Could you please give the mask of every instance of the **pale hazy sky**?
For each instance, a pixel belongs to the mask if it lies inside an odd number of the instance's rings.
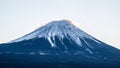
[[[117,47],[120,49],[120,27],[120,0],[0,0],[0,43],[4,43],[22,36],[32,31],[37,28],[42,24],[44,24],[44,22],[46,22],[54,20],[65,19],[69,19],[75,22],[79,23],[80,29],[81,27],[84,31],[98,39],[116,47]]]

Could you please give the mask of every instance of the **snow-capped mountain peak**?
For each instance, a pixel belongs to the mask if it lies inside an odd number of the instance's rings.
[[[83,31],[78,28],[74,25],[68,20],[62,20],[58,21],[53,21],[47,24],[46,25],[39,28],[31,33],[24,36],[15,40],[11,41],[11,43],[15,42],[24,41],[22,40],[27,40],[35,38],[39,38],[43,37],[47,39],[50,43],[52,47],[56,47],[55,42],[54,44],[55,40],[55,36],[56,37],[60,38],[58,39],[61,40],[65,37],[72,40],[73,41],[77,44],[81,46],[82,46],[81,40],[79,39],[86,38],[87,38],[95,40],[97,42],[99,41],[96,40],[92,38],[94,37],[92,37]]]

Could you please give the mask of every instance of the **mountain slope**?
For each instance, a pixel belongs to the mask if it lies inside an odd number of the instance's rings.
[[[9,60],[12,59],[16,62],[16,60],[20,59],[26,61],[33,62],[61,62],[69,62],[86,65],[88,65],[84,63],[89,63],[88,66],[92,64],[103,65],[103,67],[106,65],[110,67],[112,67],[108,65],[119,66],[118,64],[120,61],[118,60],[120,57],[120,50],[117,49],[103,42],[96,39],[80,29],[73,25],[70,21],[66,20],[63,20],[59,21],[53,21],[47,24],[46,25],[39,28],[31,33],[28,34],[20,38],[14,40],[8,43],[2,44],[0,46],[0,54],[4,56],[2,57],[6,57],[6,54],[11,56],[13,57],[9,57]],[[30,59],[34,59],[35,60],[30,60]],[[5,59],[7,58],[3,58],[1,59]],[[23,61],[18,60],[21,62]],[[30,58],[25,58],[28,57]],[[16,57],[17,56],[19,57]],[[8,60],[7,61],[8,63]],[[116,62],[118,63],[115,63]],[[114,63],[116,64],[113,64]]]
[[[82,46],[81,40],[79,39],[83,39],[86,38],[91,39],[97,42],[97,43],[101,43],[100,42],[89,35],[83,31],[73,25],[70,21],[66,20],[62,20],[60,21],[55,21],[51,22],[48,24],[42,27],[41,27],[29,34],[15,40],[11,41],[11,43],[16,42],[27,40],[37,38],[45,38],[50,42],[51,46],[52,47],[56,47],[55,42],[54,44],[55,40],[55,37],[57,37],[60,39],[58,40],[63,40],[63,38],[67,38],[72,40],[70,41],[73,41],[80,46]]]

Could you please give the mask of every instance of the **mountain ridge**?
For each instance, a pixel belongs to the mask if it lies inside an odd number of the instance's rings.
[[[68,37],[66,36],[68,36],[72,39],[74,39],[72,40],[77,42],[75,43],[82,45],[80,44],[81,42],[79,38],[83,38],[84,37],[93,39],[93,37],[92,37],[83,31],[78,28],[69,21],[67,20],[62,20],[58,21],[53,21],[37,29],[31,33],[24,36],[15,40],[11,41],[11,44],[13,42],[17,42],[25,40],[28,40],[33,38],[37,38],[38,36],[38,38],[43,37],[47,38],[51,44],[53,48],[55,46],[52,42],[51,38],[53,38],[54,41],[54,36],[59,36],[61,40],[62,39],[63,39],[64,36]],[[100,42],[96,40],[94,40],[97,42]]]

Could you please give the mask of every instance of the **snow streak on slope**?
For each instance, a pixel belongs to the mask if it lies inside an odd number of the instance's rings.
[[[53,21],[47,24],[46,25],[39,28],[31,33],[24,36],[15,40],[14,40],[9,43],[17,42],[25,40],[27,40],[35,38],[46,38],[50,43],[52,47],[56,47],[55,43],[54,45],[55,39],[55,37],[58,37],[60,41],[61,40],[65,37],[65,38],[70,39],[76,43],[77,44],[81,46],[82,46],[81,40],[79,39],[83,39],[86,38],[91,39],[99,43],[99,41],[98,41],[86,33],[75,26],[69,21],[67,20],[61,20],[59,21]]]

